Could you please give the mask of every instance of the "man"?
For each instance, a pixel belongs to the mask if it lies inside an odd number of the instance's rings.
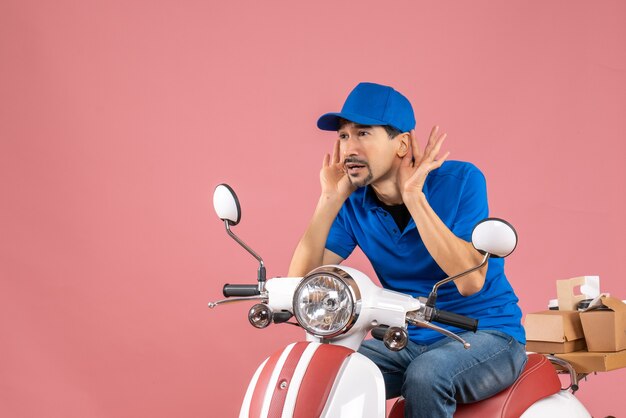
[[[289,276],[301,276],[320,265],[341,263],[358,245],[369,259],[384,287],[416,296],[426,296],[437,281],[478,265],[482,257],[469,242],[474,224],[488,216],[485,178],[476,167],[468,163],[446,160],[449,152],[438,158],[445,135],[433,128],[424,151],[420,150],[414,133],[415,121],[412,106],[404,96],[390,87],[371,83],[360,83],[349,95],[340,113],[327,113],[318,120],[318,128],[339,133],[332,156],[325,155],[320,175],[321,195],[311,221],[296,249],[289,270]],[[526,363],[525,340],[518,300],[503,273],[503,259],[491,259],[486,267],[440,288],[438,292],[438,308],[479,319],[479,331],[461,334],[472,346],[468,351],[459,343],[431,330],[409,327],[409,345],[401,352],[391,352],[378,340],[365,341],[360,351],[378,365],[384,375],[388,399],[402,395],[406,398],[405,414],[409,417],[451,417],[458,402],[470,403],[492,396],[513,383]]]

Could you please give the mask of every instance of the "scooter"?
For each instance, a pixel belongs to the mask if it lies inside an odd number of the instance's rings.
[[[470,345],[463,338],[436,324],[445,324],[475,332],[478,328],[478,320],[437,309],[436,302],[439,287],[483,267],[491,257],[505,257],[511,254],[517,245],[517,234],[508,222],[493,217],[477,223],[472,234],[472,245],[484,255],[481,263],[473,268],[435,284],[429,296],[417,298],[376,286],[363,272],[341,265],[327,265],[315,269],[303,277],[277,278],[266,280],[266,270],[262,258],[232,232],[231,227],[239,224],[241,216],[240,203],[233,189],[224,183],[215,188],[213,200],[215,210],[229,235],[258,261],[257,284],[226,284],[223,288],[224,299],[208,304],[210,308],[236,302],[257,302],[248,312],[249,323],[256,328],[265,328],[272,324],[288,323],[300,326],[306,333],[305,341],[289,344],[266,359],[258,368],[251,379],[240,410],[239,418],[291,417],[302,418],[347,418],[364,417],[381,418],[386,416],[385,386],[382,374],[375,364],[357,351],[368,333],[384,342],[387,348],[394,351],[402,350],[408,342],[407,324],[432,329],[470,349]],[[455,417],[563,417],[574,418],[591,416],[572,393],[577,389],[578,375],[571,365],[559,358],[530,353],[523,372],[512,386],[490,398],[476,403],[457,405]],[[552,361],[570,374],[571,386],[563,389]],[[404,417],[404,399],[399,399],[388,414],[388,418]]]

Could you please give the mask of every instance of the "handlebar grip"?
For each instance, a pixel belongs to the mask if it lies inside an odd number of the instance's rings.
[[[371,334],[373,338],[377,339],[382,341],[384,336],[386,332],[389,328],[389,326],[385,325],[379,325],[371,330]]]
[[[280,323],[284,323],[290,320],[293,316],[292,312],[282,310],[284,311],[274,312],[273,315],[273,322],[276,324]]]
[[[258,289],[258,285],[254,284],[255,285],[243,284],[225,284],[223,288],[223,294],[225,297],[240,296],[240,297],[261,295]]]
[[[453,326],[459,328],[474,332],[476,332],[478,325],[478,320],[465,316],[446,311],[435,309],[432,317],[431,321]]]

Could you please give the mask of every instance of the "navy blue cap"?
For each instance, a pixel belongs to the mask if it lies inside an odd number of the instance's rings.
[[[373,83],[363,82],[357,85],[349,95],[340,113],[327,113],[320,117],[317,123],[319,129],[331,131],[337,131],[339,127],[339,117],[358,124],[367,125],[388,125],[402,132],[407,132],[415,128],[415,119],[413,109],[408,99],[391,87]]]

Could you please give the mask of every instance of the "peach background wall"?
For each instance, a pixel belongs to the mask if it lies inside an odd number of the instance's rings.
[[[247,326],[246,304],[209,311],[205,303],[220,297],[221,284],[255,279],[256,262],[231,241],[212,212],[211,195],[215,184],[227,181],[237,190],[243,206],[243,221],[236,231],[265,258],[270,276],[284,275],[293,249],[310,216],[318,194],[318,170],[324,152],[330,151],[333,135],[316,131],[315,122],[320,113],[339,109],[346,94],[359,80],[393,84],[413,101],[422,141],[433,123],[447,131],[451,158],[475,162],[487,175],[492,214],[509,219],[518,229],[520,244],[508,263],[508,273],[526,313],[544,308],[555,295],[554,280],[588,274],[601,275],[602,289],[626,299],[625,225],[626,155],[626,4],[622,1],[316,1],[57,1],[1,0],[0,9],[0,414],[4,417],[235,417],[249,378],[261,359],[302,333],[285,325],[259,331]],[[595,416],[624,415],[624,370],[590,377],[579,394]],[[371,271],[361,256],[348,264]]]

